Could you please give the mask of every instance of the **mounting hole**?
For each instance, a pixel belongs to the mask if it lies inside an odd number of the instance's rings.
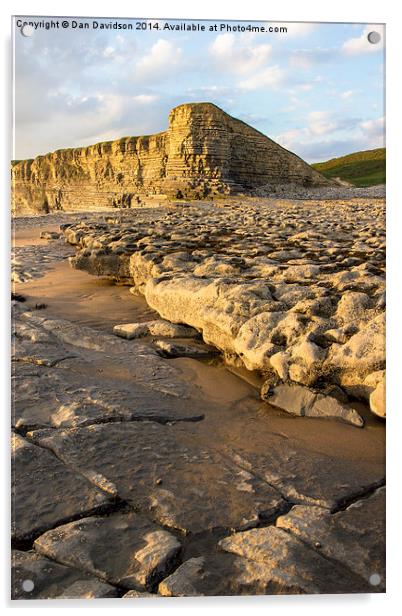
[[[32,592],[32,591],[34,588],[34,582],[30,579],[24,579],[22,583],[22,588],[24,592]]]
[[[381,577],[379,574],[375,573],[371,575],[369,579],[369,583],[373,586],[377,586],[379,585],[381,581]]]
[[[26,37],[28,37],[32,36],[34,32],[34,27],[29,24],[24,24],[21,28],[21,34]]]
[[[372,44],[376,44],[380,42],[381,38],[381,36],[379,32],[375,31],[372,31],[368,33],[367,37],[368,41]]]

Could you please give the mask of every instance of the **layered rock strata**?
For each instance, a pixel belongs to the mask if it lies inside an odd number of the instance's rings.
[[[203,198],[208,195],[242,192],[261,186],[287,184],[306,186],[332,186],[331,182],[298,157],[248,125],[232,117],[211,103],[182,104],[170,111],[168,131],[148,136],[128,137],[76,149],[62,149],[34,159],[15,162],[12,167],[13,211],[17,213],[33,211],[40,212],[55,210],[84,210],[107,207],[135,207],[143,196]]]
[[[340,386],[350,394],[371,401],[373,412],[385,416],[384,398],[385,356],[384,204],[380,201],[322,202],[312,204],[242,200],[223,203],[219,206],[184,207],[167,213],[153,224],[130,223],[105,225],[101,223],[72,225],[64,228],[65,239],[78,247],[77,255],[70,259],[73,267],[133,283],[151,307],[167,320],[191,326],[201,332],[205,342],[222,350],[228,361],[266,374],[274,384],[291,382],[309,387],[331,383]]]

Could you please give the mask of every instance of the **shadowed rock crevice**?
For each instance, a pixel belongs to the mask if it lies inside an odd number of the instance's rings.
[[[339,502],[338,505],[332,508],[330,512],[334,514],[345,510],[351,506],[361,504],[363,504],[360,502],[375,495],[381,491],[386,485],[386,479],[384,475],[384,478],[379,480],[355,493],[348,496],[344,498],[344,500]]]

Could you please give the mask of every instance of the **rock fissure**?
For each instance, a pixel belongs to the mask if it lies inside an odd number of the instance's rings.
[[[344,511],[352,505],[359,504],[367,498],[377,493],[377,491],[386,486],[386,478],[378,480],[371,485],[366,486],[359,491],[357,491],[349,496],[345,497],[342,501],[335,506],[330,509],[332,514]]]

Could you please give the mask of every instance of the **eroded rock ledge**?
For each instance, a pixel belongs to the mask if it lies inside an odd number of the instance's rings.
[[[223,202],[218,206],[185,206],[167,212],[152,223],[141,221],[141,215],[133,212],[131,220],[74,224],[63,227],[66,240],[77,247],[77,254],[69,260],[75,268],[133,283],[136,291],[144,294],[149,305],[168,321],[189,325],[201,332],[205,342],[221,350],[228,361],[265,374],[270,385],[288,383],[323,389],[328,394],[328,386],[339,386],[350,395],[369,401],[374,414],[385,416],[384,388],[385,358],[384,204],[382,200],[322,201],[307,204],[244,199]]]
[[[143,196],[202,198],[208,195],[242,192],[266,185],[293,184],[297,186],[332,186],[333,182],[327,179],[294,154],[288,151],[255,129],[229,115],[211,103],[181,104],[169,113],[169,127],[165,132],[147,136],[127,137],[86,147],[60,150],[31,160],[17,161],[12,168],[13,208],[15,212],[44,212],[54,210],[87,210],[102,207],[134,207]]]

